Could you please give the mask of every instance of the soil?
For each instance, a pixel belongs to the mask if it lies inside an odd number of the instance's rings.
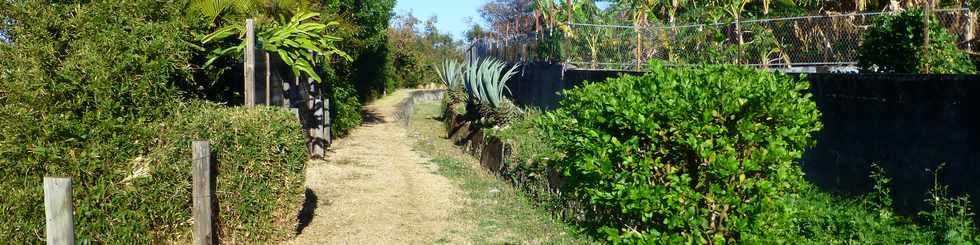
[[[365,123],[346,137],[335,141],[324,160],[311,162],[306,169],[307,200],[298,230],[299,235],[286,243],[291,244],[430,244],[435,242],[468,243],[457,236],[446,237],[446,230],[458,231],[467,224],[452,218],[453,212],[457,212],[465,202],[462,192],[448,179],[436,173],[437,165],[427,164],[430,160],[413,151],[412,145],[416,142],[408,136],[408,129],[393,120],[397,103],[408,97],[409,91],[399,91],[365,107]]]

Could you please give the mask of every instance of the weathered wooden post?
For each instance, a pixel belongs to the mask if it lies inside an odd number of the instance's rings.
[[[271,57],[269,52],[263,52],[264,56],[265,71],[264,75],[265,77],[265,105],[272,106],[272,100],[271,98],[272,94],[271,89],[272,91],[271,84]]]
[[[246,39],[244,71],[244,91],[245,107],[255,107],[255,84],[256,80],[255,75],[255,70],[256,56],[255,52],[256,46],[255,32],[254,19],[246,19]]]
[[[332,130],[330,110],[330,101],[329,97],[324,97],[323,102],[324,112],[324,121],[325,127],[324,131],[325,135],[324,137],[326,142],[326,147],[332,145]],[[326,86],[323,87],[326,88]]]
[[[976,35],[977,25],[977,13],[972,11],[967,11],[967,29],[965,34],[964,39],[967,43],[966,44],[966,51],[973,52],[975,48],[972,44],[974,39]]]
[[[57,245],[74,244],[74,239],[73,210],[71,194],[71,178],[49,177],[45,177],[43,181],[45,211],[46,225],[47,245]]]
[[[924,7],[922,20],[923,26],[923,43],[921,49],[921,53],[922,57],[928,57],[928,52],[931,41],[930,38],[930,33],[929,26],[931,18],[933,1],[931,0],[927,0],[925,7]],[[928,62],[924,62],[922,67],[920,69],[920,73],[927,74],[931,72]]]
[[[322,100],[322,95],[321,86],[315,82],[312,77],[306,77],[306,83],[309,91],[306,105],[310,118],[309,127],[310,147],[311,157],[315,158],[319,158],[323,157],[325,153],[324,124],[322,120],[324,115],[324,110]]]
[[[193,221],[193,236],[194,244],[199,245],[208,245],[213,243],[212,221],[211,190],[211,173],[210,150],[209,141],[194,141],[192,144],[193,153],[192,166],[193,187],[192,185],[193,205],[192,213]]]

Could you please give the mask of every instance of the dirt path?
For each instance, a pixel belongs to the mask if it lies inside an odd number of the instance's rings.
[[[324,161],[312,162],[306,170],[307,185],[312,207],[312,218],[305,227],[301,224],[301,234],[287,243],[292,244],[430,244],[437,241],[446,242],[446,229],[459,230],[459,222],[451,221],[451,214],[459,209],[462,202],[461,192],[445,177],[435,173],[434,165],[424,163],[430,161],[411,149],[415,141],[408,138],[407,129],[392,120],[396,104],[408,96],[408,91],[400,91],[365,107],[371,119],[346,137],[335,142]],[[456,243],[453,238],[449,242]]]

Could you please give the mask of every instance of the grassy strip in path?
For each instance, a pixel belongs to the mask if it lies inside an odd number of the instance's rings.
[[[584,244],[593,243],[587,236],[578,234],[573,226],[563,223],[543,208],[535,207],[529,199],[521,192],[516,190],[507,182],[497,178],[483,169],[475,158],[465,153],[447,139],[444,126],[439,119],[441,108],[438,102],[417,104],[411,120],[411,136],[418,139],[414,149],[433,160],[429,164],[435,164],[439,174],[447,177],[465,192],[465,208],[454,213],[452,219],[472,222],[476,229],[468,229],[469,234],[461,234],[479,244]],[[448,232],[465,232],[458,230],[452,230]]]

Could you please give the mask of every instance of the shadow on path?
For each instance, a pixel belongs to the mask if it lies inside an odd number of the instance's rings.
[[[365,124],[380,124],[385,122],[385,120],[383,116],[378,112],[373,110],[365,109],[363,110],[362,111],[362,123]]]
[[[296,234],[301,234],[304,229],[311,223],[313,218],[315,215],[315,211],[317,207],[317,203],[318,199],[315,193],[311,189],[307,188],[305,190],[305,199],[303,203],[302,207],[297,216],[299,222],[298,223],[296,229]]]

